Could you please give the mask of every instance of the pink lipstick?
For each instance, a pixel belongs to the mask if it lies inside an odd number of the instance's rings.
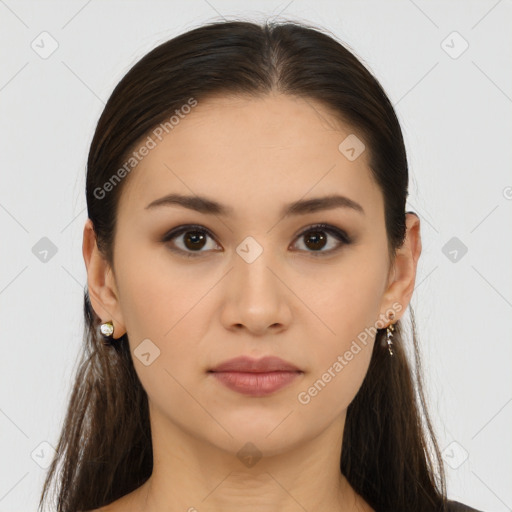
[[[208,371],[220,382],[230,389],[237,392],[251,396],[265,396],[275,392],[283,388],[304,373],[298,367],[279,358],[273,356],[269,356],[259,359],[255,359],[245,356],[241,356],[223,363]]]

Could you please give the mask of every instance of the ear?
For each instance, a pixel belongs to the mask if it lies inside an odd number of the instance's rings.
[[[87,219],[84,227],[82,251],[87,271],[87,276],[88,290],[91,304],[95,312],[100,318],[102,322],[111,321],[114,325],[114,331],[113,338],[117,339],[126,333],[126,330],[118,299],[118,293],[112,269],[97,247],[96,236],[91,219]]]
[[[406,212],[406,225],[407,229],[405,241],[402,246],[397,250],[394,262],[394,266],[383,301],[383,305],[389,310],[394,303],[398,302],[403,307],[400,311],[395,313],[395,317],[393,323],[401,317],[409,305],[415,285],[417,263],[422,250],[420,230],[420,218],[413,212]]]

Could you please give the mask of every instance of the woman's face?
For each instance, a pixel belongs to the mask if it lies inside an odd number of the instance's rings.
[[[161,141],[153,135],[155,144],[126,178],[119,204],[112,279],[115,301],[103,303],[114,319],[116,339],[127,331],[136,371],[149,399],[154,433],[173,430],[236,454],[249,441],[265,454],[276,454],[331,429],[338,434],[343,427],[346,409],[357,393],[367,371],[375,338],[375,329],[388,325],[385,314],[394,310],[396,320],[406,305],[390,286],[383,195],[369,173],[368,154],[349,127],[345,127],[317,103],[279,94],[259,99],[225,97],[198,103]],[[223,362],[241,355],[252,357],[277,356],[301,369],[286,386],[262,396],[251,395],[229,388],[209,370]],[[185,196],[198,210],[171,202],[149,205],[170,194]],[[343,196],[359,206],[351,207],[341,201],[322,208],[322,199],[334,195]],[[313,201],[317,201],[284,214],[291,204]],[[163,240],[169,231],[188,226],[176,237]],[[346,234],[350,242],[337,238],[336,230]],[[319,223],[328,224],[332,229],[310,227]],[[199,198],[210,201],[208,209]]]

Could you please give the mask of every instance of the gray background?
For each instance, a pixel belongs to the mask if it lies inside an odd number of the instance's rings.
[[[486,511],[512,510],[512,375],[511,368],[512,256],[512,156],[512,5],[510,1],[339,1],[255,1],[247,3],[219,0],[166,1],[90,1],[30,2],[0,0],[1,73],[0,78],[1,176],[0,199],[0,329],[0,512],[36,510],[47,464],[58,439],[82,337],[82,301],[86,275],[81,249],[85,210],[85,163],[95,124],[112,89],[134,63],[157,44],[206,21],[241,18],[260,21],[273,16],[316,24],[332,32],[375,72],[395,106],[404,131],[410,163],[410,195],[407,207],[420,214],[423,247],[412,305],[416,313],[431,413],[446,463],[449,496]]]

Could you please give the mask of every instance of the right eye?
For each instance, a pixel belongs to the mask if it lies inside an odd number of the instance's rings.
[[[208,244],[205,244],[207,237],[214,238],[210,231],[204,227],[197,225],[187,225],[183,226],[180,226],[172,230],[163,237],[162,242],[166,243],[172,241],[174,242],[169,245],[171,250],[180,254],[186,257],[197,257],[203,252],[209,252],[200,250]],[[176,244],[175,240],[181,243]],[[184,235],[182,240],[179,238]],[[179,248],[175,248],[177,244]]]

